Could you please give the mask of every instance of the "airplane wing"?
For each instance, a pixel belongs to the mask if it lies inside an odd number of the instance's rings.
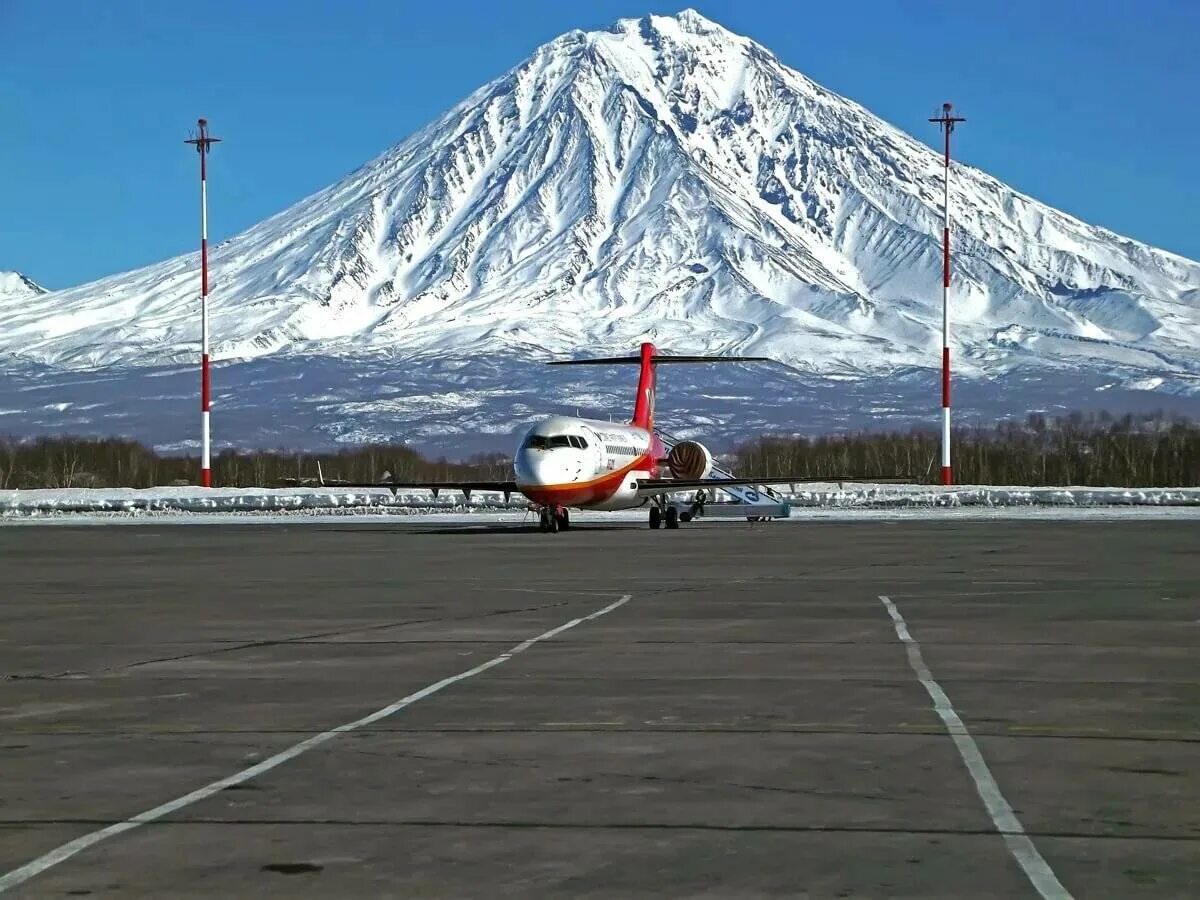
[[[367,483],[336,480],[326,480],[322,482],[308,479],[285,479],[286,486],[370,489],[387,489],[394,492],[405,489],[417,489],[430,490],[435,498],[442,490],[459,491],[468,499],[473,491],[488,491],[504,493],[506,502],[511,494],[520,492],[515,481],[392,481]]]
[[[653,479],[638,479],[637,484],[640,497],[680,491],[740,486],[761,486],[785,484],[858,482],[871,483],[911,483],[913,479],[906,477],[876,477],[839,475],[817,476],[789,476],[785,475],[753,478]]]

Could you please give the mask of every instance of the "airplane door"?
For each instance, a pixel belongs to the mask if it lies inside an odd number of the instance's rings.
[[[583,455],[585,461],[585,469],[590,466],[592,476],[602,475],[606,470],[607,459],[604,443],[594,431],[588,428],[583,428],[583,435],[588,444],[588,448]]]

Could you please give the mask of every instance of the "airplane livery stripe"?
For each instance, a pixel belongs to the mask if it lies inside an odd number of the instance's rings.
[[[524,494],[529,490],[536,492],[565,492],[588,488],[603,488],[611,486],[615,488],[631,471],[642,469],[647,471],[652,465],[651,453],[641,455],[631,463],[622,468],[587,481],[571,482],[553,485],[525,484],[518,483],[518,487]]]

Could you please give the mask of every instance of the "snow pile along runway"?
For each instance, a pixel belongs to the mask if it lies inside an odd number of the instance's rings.
[[[303,488],[236,488],[163,487],[147,489],[50,489],[0,492],[0,518],[9,519],[98,514],[178,513],[183,514],[227,513],[251,514],[369,512],[401,514],[523,511],[528,502],[517,494],[506,500],[500,492],[475,492],[466,500],[459,492],[443,491],[436,498],[428,490],[403,490],[394,495],[389,489]],[[786,483],[772,486],[793,508],[860,510],[1037,507],[1085,508],[1104,507],[1200,507],[1200,488],[1162,488],[967,486],[947,488],[924,485],[842,485],[831,483],[807,485],[802,490]]]

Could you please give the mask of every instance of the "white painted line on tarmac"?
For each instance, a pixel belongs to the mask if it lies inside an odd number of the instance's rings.
[[[892,620],[897,636],[904,644],[911,667],[932,700],[934,709],[944,724],[954,743],[997,830],[1004,839],[1009,851],[1034,887],[1045,900],[1072,900],[1072,896],[1060,881],[1037,849],[1001,792],[977,745],[941,687],[924,662],[919,643],[911,636],[903,616],[888,596],[879,595]]]
[[[626,594],[616,601],[588,615],[574,619],[519,644],[500,655],[473,668],[434,683],[368,715],[308,738],[246,769],[127,819],[72,840],[18,868],[0,876],[0,892],[19,886],[37,875],[100,842],[154,821],[271,770],[339,736],[379,721],[458,682],[471,678],[505,662],[536,644],[613,611],[631,600],[632,594]]]

